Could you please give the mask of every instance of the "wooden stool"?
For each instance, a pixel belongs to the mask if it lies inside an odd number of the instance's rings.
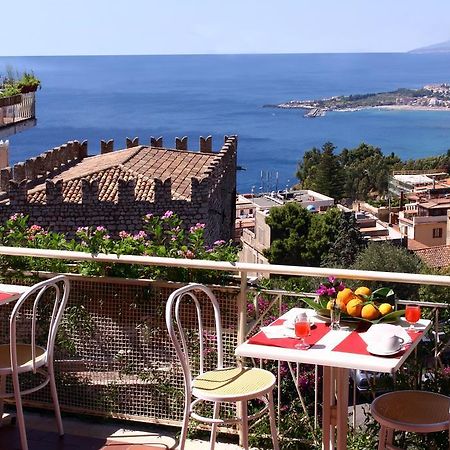
[[[374,400],[371,405],[371,413],[375,420],[380,423],[381,427],[380,432],[378,450],[398,450],[398,447],[392,446],[393,438],[393,434],[395,430],[419,433],[428,433],[447,430],[449,431],[449,449],[450,447],[450,398],[443,395],[424,391],[397,391],[382,395]]]

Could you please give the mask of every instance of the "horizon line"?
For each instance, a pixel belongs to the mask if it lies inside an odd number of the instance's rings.
[[[270,52],[266,53],[262,52],[247,53],[249,52],[237,53],[114,53],[92,54],[49,54],[7,55],[0,55],[0,58],[6,58],[10,57],[15,58],[28,57],[77,57],[124,56],[247,56],[270,55],[276,56],[279,55],[323,55],[354,54],[407,54],[414,53],[414,50],[407,51],[384,51],[338,52],[340,51],[332,52]],[[435,52],[431,53],[428,52],[424,53],[416,53],[414,54],[427,54],[444,53],[442,52]]]

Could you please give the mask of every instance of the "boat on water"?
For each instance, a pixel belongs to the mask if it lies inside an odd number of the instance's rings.
[[[320,108],[313,108],[304,114],[303,117],[308,118],[322,117],[325,116],[325,110],[324,110]]]

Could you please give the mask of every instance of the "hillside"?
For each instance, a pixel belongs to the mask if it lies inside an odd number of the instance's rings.
[[[450,53],[450,40],[448,41],[447,41],[431,45],[411,50],[409,53]]]

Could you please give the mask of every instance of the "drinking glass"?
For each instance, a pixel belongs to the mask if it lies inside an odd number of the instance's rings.
[[[410,325],[407,331],[418,332],[418,328],[417,330],[414,325],[419,320],[421,316],[421,312],[420,307],[419,305],[407,305],[405,311],[405,317],[407,321]]]
[[[311,346],[305,342],[305,337],[309,335],[310,331],[310,324],[309,319],[306,314],[301,314],[295,318],[295,336],[300,339],[299,343],[295,345],[295,349],[307,350]]]

